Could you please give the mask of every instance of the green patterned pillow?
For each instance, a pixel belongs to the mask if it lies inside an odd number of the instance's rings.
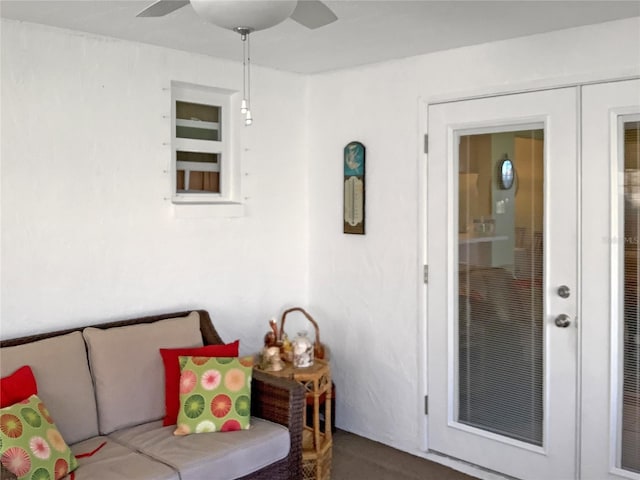
[[[234,358],[228,357],[197,357],[179,356],[181,373],[180,382],[180,407],[177,419],[177,427],[173,435],[184,435],[207,432],[226,432],[250,428],[250,408],[252,367],[253,361],[251,357]]]
[[[78,464],[76,459],[62,437],[50,416],[46,407],[37,395],[32,395],[27,399],[11,406],[0,409],[0,462],[19,479],[40,480],[59,480],[75,469]]]

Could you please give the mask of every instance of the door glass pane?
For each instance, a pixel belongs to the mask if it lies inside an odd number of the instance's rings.
[[[625,171],[624,180],[624,232],[625,236],[623,290],[623,359],[621,464],[624,469],[640,472],[640,362],[639,358],[640,332],[640,317],[638,313],[638,280],[639,244],[640,232],[639,228],[640,212],[640,122],[629,122],[624,125],[624,165]]]
[[[460,138],[459,162],[458,255],[458,422],[536,445],[543,445],[543,319],[542,313],[544,188],[543,129],[522,131],[467,135]]]

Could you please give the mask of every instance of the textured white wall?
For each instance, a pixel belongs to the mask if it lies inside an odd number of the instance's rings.
[[[181,218],[171,205],[168,176],[170,129],[170,81],[174,80],[238,90],[242,85],[241,64],[182,52],[2,19],[2,114],[2,166],[1,338],[142,314],[198,307],[209,309],[224,339],[240,338],[245,351],[257,350],[268,327],[267,319],[289,305],[306,304],[307,278],[306,126],[299,116],[305,109],[307,81],[306,77],[256,67],[252,73],[253,127],[239,127],[242,169],[242,195],[247,198],[244,218]]]
[[[333,351],[333,374],[337,388],[337,424],[342,428],[413,453],[424,447],[423,400],[425,379],[426,299],[421,277],[425,246],[422,217],[428,212],[423,202],[425,159],[420,150],[426,127],[426,100],[460,96],[467,93],[496,92],[522,87],[553,85],[566,81],[599,79],[640,73],[640,18],[636,18],[496,43],[481,45],[311,77],[310,134],[311,151],[309,180],[310,254],[309,307],[325,325],[323,337]],[[354,139],[366,145],[366,236],[342,235],[342,147]]]

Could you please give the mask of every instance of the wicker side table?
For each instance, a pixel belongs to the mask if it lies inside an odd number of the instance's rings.
[[[332,387],[330,366],[327,361],[315,359],[312,366],[304,368],[295,368],[288,362],[283,370],[276,372],[268,371],[264,373],[275,376],[292,379],[302,384],[305,389],[307,398],[313,401],[313,421],[312,426],[307,426],[306,409],[304,409],[303,450],[302,468],[303,472],[303,480],[330,480],[331,469],[332,445],[331,418],[332,414],[330,401],[325,401],[323,429],[321,429],[320,418],[320,398],[324,393],[326,399],[331,398]]]

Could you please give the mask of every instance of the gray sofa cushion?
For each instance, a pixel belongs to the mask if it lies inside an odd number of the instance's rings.
[[[163,320],[157,322],[111,328],[104,330],[92,327],[85,328],[82,333],[86,341],[89,352],[89,361],[95,384],[100,433],[107,434],[119,429],[152,421],[164,417],[165,412],[164,391],[164,368],[159,348],[196,347],[202,345],[202,337],[200,333],[200,318],[197,312],[191,312],[188,316]]]
[[[92,327],[84,329],[83,334],[88,346],[90,364],[94,379],[99,416],[99,425],[100,433],[107,434],[119,429],[152,421],[165,417],[164,369],[159,349],[164,348],[191,347],[203,345],[199,325],[199,313],[193,312],[185,317],[163,320],[151,323],[110,328],[105,330]]]
[[[105,437],[95,437],[71,446],[74,455],[86,454],[92,452],[106,440],[106,444],[91,456],[78,459],[79,465],[75,472],[75,480],[179,480],[179,474],[168,466],[153,460],[144,455],[134,451]]]
[[[288,430],[280,425],[253,417],[250,429],[224,433],[203,433],[184,436],[173,436],[174,426],[163,427],[161,422],[155,422],[112,433],[111,438],[179,470],[182,480],[229,480],[239,478],[254,472],[287,456],[290,448],[290,440]]]
[[[85,344],[79,331],[67,334],[26,344],[0,349],[0,376],[7,376],[24,364],[32,368],[38,387],[38,394],[45,404],[66,442],[70,444],[98,435],[97,413],[93,386],[88,365]]]

